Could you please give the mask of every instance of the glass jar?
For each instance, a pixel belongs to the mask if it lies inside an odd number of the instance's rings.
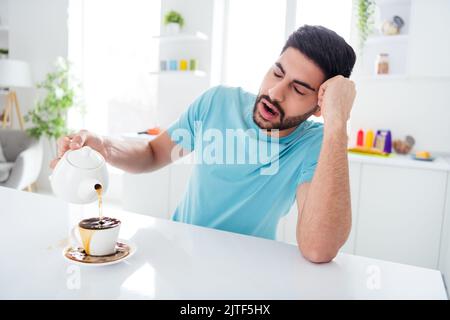
[[[388,74],[389,72],[389,55],[386,53],[381,53],[379,54],[378,54],[375,65],[375,68],[376,74],[380,75],[381,74]]]

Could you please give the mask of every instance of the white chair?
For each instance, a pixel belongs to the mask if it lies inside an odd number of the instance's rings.
[[[7,161],[5,166],[0,163],[0,171],[2,166],[6,170],[11,170],[8,179],[0,183],[1,186],[22,190],[27,187],[30,192],[31,190],[31,185],[37,180],[42,166],[43,156],[43,148],[42,139],[38,140],[34,138],[29,137],[26,132],[21,130],[9,129],[0,129],[0,141],[6,161]]]

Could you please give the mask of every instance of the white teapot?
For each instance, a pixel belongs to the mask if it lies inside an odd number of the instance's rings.
[[[82,204],[86,204],[95,201],[98,196],[96,189],[100,184],[102,189],[102,195],[106,192],[109,182],[109,178],[105,159],[100,153],[88,146],[85,146],[79,149],[67,151],[58,162],[50,178],[52,189],[57,196],[71,203]]]

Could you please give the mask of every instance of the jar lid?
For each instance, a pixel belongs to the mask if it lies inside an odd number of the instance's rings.
[[[93,169],[97,168],[104,163],[105,160],[101,154],[88,146],[85,146],[81,148],[76,150],[71,150],[67,151],[67,159],[69,163],[78,168],[85,169]]]

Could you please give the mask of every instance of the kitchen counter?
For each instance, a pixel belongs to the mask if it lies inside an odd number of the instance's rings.
[[[406,168],[414,168],[436,170],[446,171],[450,171],[450,162],[448,158],[437,156],[433,161],[429,161],[415,160],[409,155],[401,155],[393,153],[390,157],[386,157],[372,156],[349,153],[348,156],[349,162],[362,163],[384,165],[390,166],[394,166]]]
[[[101,267],[90,267],[73,265],[62,258],[63,247],[67,244],[69,231],[80,219],[97,214],[96,203],[84,206],[70,205],[50,196],[39,195],[0,187],[1,219],[3,228],[1,234],[0,299],[202,299],[447,299],[442,277],[439,271],[346,254],[339,254],[332,263],[324,264],[313,264],[304,259],[294,245],[174,222],[122,211],[104,213],[122,219],[121,238],[131,241],[137,248],[136,254],[126,261],[114,265]]]

